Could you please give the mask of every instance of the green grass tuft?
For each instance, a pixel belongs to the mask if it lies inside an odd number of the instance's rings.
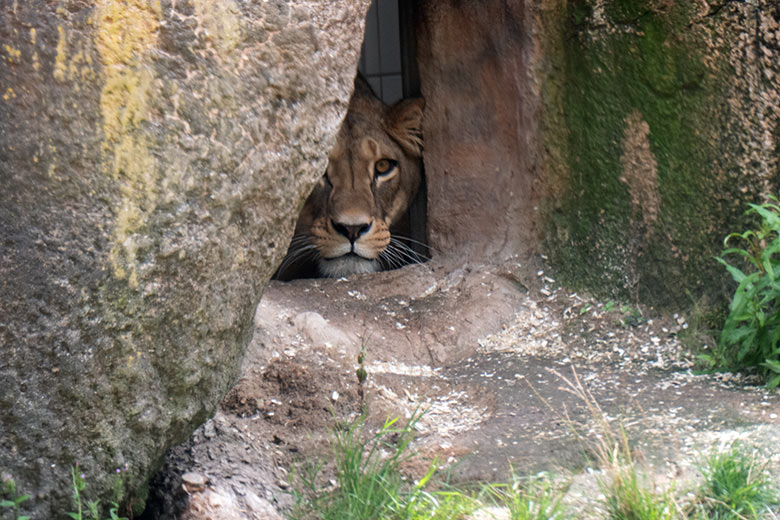
[[[501,504],[509,510],[511,520],[562,520],[568,517],[562,502],[565,490],[558,489],[548,478],[540,477],[530,477],[526,479],[519,478],[513,471],[511,481],[507,484],[491,484],[487,486],[487,491]]]
[[[435,470],[431,468],[426,476],[415,486],[408,486],[402,476],[399,465],[410,457],[408,449],[414,435],[414,426],[422,414],[415,413],[401,429],[396,426],[397,419],[387,420],[379,431],[371,435],[366,435],[365,416],[342,428],[336,428],[333,433],[332,446],[335,457],[336,486],[332,489],[320,486],[318,479],[324,466],[321,461],[311,465],[297,474],[297,485],[292,492],[297,503],[291,515],[292,519],[350,520],[394,518],[397,512],[419,510],[419,506],[413,502],[420,499],[422,489]]]
[[[320,485],[324,464],[318,461],[293,474],[293,494],[296,504],[289,518],[293,520],[367,520],[466,520],[489,503],[498,505],[509,510],[511,520],[561,520],[565,518],[561,501],[563,495],[547,480],[514,478],[510,484],[487,484],[475,491],[464,491],[448,487],[436,478],[437,465],[435,461],[429,466],[426,474],[414,482],[401,476],[400,465],[412,456],[409,447],[414,435],[414,426],[422,414],[415,413],[401,428],[396,427],[397,420],[388,420],[377,433],[366,435],[365,417],[334,431],[332,442],[335,458],[336,484],[331,487]]]
[[[648,487],[641,484],[637,469],[633,463],[610,469],[611,477],[602,483],[602,489],[605,495],[605,505],[608,520],[673,520],[678,518],[678,508],[671,490],[657,490],[653,487]]]
[[[756,456],[752,454],[742,445],[736,443],[727,451],[712,454],[700,470],[705,479],[697,494],[696,502],[693,506],[693,514],[689,517],[703,520],[731,520],[777,518],[780,513],[780,496],[778,490],[764,470],[757,462]]]

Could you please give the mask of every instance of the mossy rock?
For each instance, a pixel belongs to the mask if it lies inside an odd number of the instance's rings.
[[[615,296],[674,309],[684,308],[705,297],[712,302],[723,302],[730,290],[729,279],[713,258],[721,252],[723,236],[740,228],[743,208],[777,188],[778,167],[775,146],[765,146],[766,128],[777,128],[778,110],[763,110],[760,122],[740,107],[764,103],[766,93],[776,97],[776,85],[765,82],[767,64],[756,64],[758,74],[746,74],[735,65],[735,57],[756,43],[749,22],[759,7],[739,5],[713,16],[696,10],[691,2],[666,4],[615,0],[607,2],[568,2],[560,12],[560,21],[546,37],[547,59],[559,64],[545,79],[554,85],[545,88],[545,142],[548,160],[560,163],[545,180],[550,188],[545,207],[545,250],[565,283],[603,295]]]

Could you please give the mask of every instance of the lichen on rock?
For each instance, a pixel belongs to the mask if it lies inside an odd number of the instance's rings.
[[[0,123],[0,190],[5,194],[0,203],[0,316],[0,466],[33,496],[29,512],[36,518],[52,518],[70,506],[70,467],[76,460],[88,479],[87,498],[110,500],[116,467],[121,467],[126,501],[142,508],[145,485],[168,446],[181,441],[208,416],[235,379],[243,351],[251,337],[254,312],[264,286],[284,254],[299,204],[320,174],[350,96],[367,1],[328,3],[309,1],[284,3],[291,30],[317,16],[329,32],[312,25],[306,41],[316,38],[322,52],[312,52],[297,33],[278,45],[265,31],[266,20],[278,16],[275,3],[226,3],[117,0],[61,5],[39,0],[0,7],[0,39],[14,54],[0,63]]]
[[[138,288],[138,271],[136,260],[139,238],[134,236],[144,225],[148,216],[155,207],[157,196],[157,163],[150,151],[148,141],[138,129],[139,125],[149,119],[149,105],[155,80],[149,61],[151,51],[157,43],[161,12],[160,2],[123,1],[103,2],[97,7],[95,44],[99,54],[104,77],[100,103],[107,160],[106,170],[121,183],[119,190],[121,196],[115,209],[116,219],[110,258],[114,275],[122,280],[126,277],[131,288]]]

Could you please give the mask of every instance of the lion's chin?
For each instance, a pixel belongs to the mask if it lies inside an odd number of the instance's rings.
[[[378,272],[380,269],[379,261],[366,259],[357,255],[351,253],[339,257],[328,259],[323,258],[319,259],[318,264],[321,275],[333,278],[339,278],[348,276],[354,274],[364,274]]]

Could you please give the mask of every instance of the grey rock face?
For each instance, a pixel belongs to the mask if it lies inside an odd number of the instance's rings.
[[[86,475],[88,498],[108,499],[117,478],[138,506],[144,499],[135,491],[148,479],[167,447],[186,438],[195,426],[207,418],[235,378],[262,290],[285,251],[299,206],[326,165],[327,154],[346,109],[358,56],[367,1],[153,2],[126,0],[99,3],[4,2],[0,15],[0,201],[0,469],[33,497],[29,511],[36,518],[50,517],[68,508],[72,464]]]

